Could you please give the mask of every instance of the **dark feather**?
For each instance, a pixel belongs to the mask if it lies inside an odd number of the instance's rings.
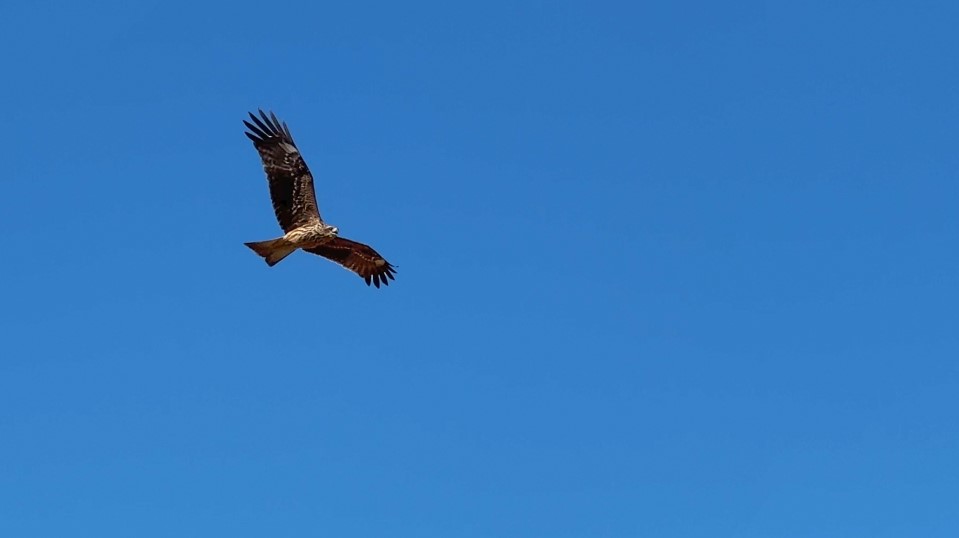
[[[244,133],[255,142],[262,142],[262,139],[270,137],[265,132],[258,127],[244,120],[243,123],[253,133]]]
[[[378,289],[381,283],[388,286],[387,278],[395,280],[394,273],[397,269],[385,260],[380,254],[367,245],[340,237],[337,237],[325,244],[305,251],[322,256],[335,262],[361,276],[369,286],[372,282]]]
[[[249,116],[253,123],[242,121],[249,131],[245,133],[253,142],[261,158],[268,181],[275,214],[281,228],[286,232],[306,224],[321,221],[314,190],[313,178],[288,129],[272,113],[269,117],[260,109],[260,118],[250,112]]]

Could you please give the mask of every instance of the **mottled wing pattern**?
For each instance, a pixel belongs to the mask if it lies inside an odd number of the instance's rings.
[[[390,280],[394,280],[395,267],[389,263],[372,248],[364,244],[340,237],[336,237],[335,239],[318,247],[303,250],[322,256],[331,260],[354,272],[363,278],[369,286],[372,282],[378,289],[381,283],[388,286]]]
[[[313,178],[285,123],[281,123],[272,112],[268,115],[260,110],[260,118],[250,112],[250,117],[253,123],[243,122],[250,131],[245,133],[252,141],[261,158],[267,176],[273,207],[280,227],[286,232],[303,225],[321,221],[314,190]]]

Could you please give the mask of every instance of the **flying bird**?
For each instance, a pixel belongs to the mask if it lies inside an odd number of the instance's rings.
[[[324,222],[320,215],[315,195],[313,178],[284,121],[280,122],[272,111],[269,116],[260,109],[259,117],[249,113],[252,122],[242,121],[249,130],[244,134],[251,139],[261,158],[268,182],[272,203],[277,220],[284,233],[281,238],[244,244],[264,258],[271,267],[298,249],[327,258],[362,277],[368,285],[372,284],[379,288],[381,284],[388,285],[394,278],[395,268],[373,249],[367,245],[338,236],[338,228]]]

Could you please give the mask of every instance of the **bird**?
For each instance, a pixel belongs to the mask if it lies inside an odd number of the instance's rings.
[[[259,108],[259,117],[250,112],[251,122],[243,120],[247,130],[244,134],[251,140],[261,159],[266,175],[275,216],[284,233],[282,237],[271,240],[243,243],[265,260],[268,266],[272,267],[298,249],[324,257],[355,273],[364,279],[367,285],[388,285],[390,280],[395,280],[396,267],[368,245],[338,236],[338,227],[327,224],[321,217],[315,194],[313,177],[292,136],[286,123],[279,121],[272,110],[269,115]]]

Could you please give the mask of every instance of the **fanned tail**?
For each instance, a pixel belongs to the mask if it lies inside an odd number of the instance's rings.
[[[282,237],[276,239],[258,242],[243,243],[248,247],[265,259],[266,263],[271,267],[275,265],[298,248],[293,246]]]

